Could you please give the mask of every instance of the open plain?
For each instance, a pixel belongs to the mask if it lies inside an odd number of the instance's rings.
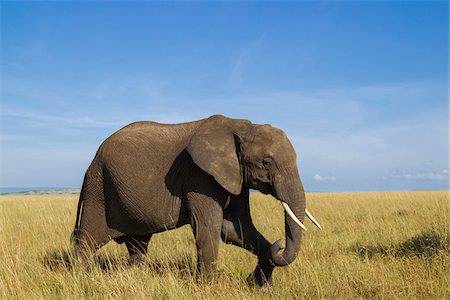
[[[305,219],[308,230],[303,237],[300,255],[294,263],[287,267],[274,269],[273,288],[260,289],[247,286],[245,280],[256,264],[256,258],[245,250],[221,243],[218,266],[219,273],[215,282],[199,283],[195,278],[195,243],[189,226],[155,235],[150,242],[147,264],[143,267],[129,267],[126,246],[111,242],[97,252],[89,270],[78,265],[71,265],[66,253],[70,250],[70,237],[75,220],[78,195],[0,195],[0,298],[63,299],[99,298],[134,299],[138,298],[157,299],[391,299],[447,299],[449,294],[447,282],[449,261],[447,253],[449,191],[409,192],[321,193],[307,193],[307,206],[324,228],[322,232]],[[257,228],[272,242],[284,236],[284,218],[281,204],[269,196],[251,193],[251,213]]]

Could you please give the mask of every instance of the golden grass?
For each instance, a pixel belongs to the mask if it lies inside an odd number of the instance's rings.
[[[0,299],[16,298],[75,299],[88,298],[209,299],[448,299],[448,274],[447,237],[449,191],[428,192],[317,193],[316,193],[307,193],[308,208],[325,229],[320,231],[307,221],[308,231],[304,236],[300,255],[291,266],[275,269],[273,276],[274,286],[269,289],[250,288],[246,285],[245,278],[256,266],[256,258],[244,250],[233,246],[221,244],[219,258],[219,272],[217,281],[208,284],[195,281],[195,247],[192,233],[188,226],[175,230],[155,235],[150,244],[147,267],[128,267],[126,247],[112,242],[96,253],[95,265],[88,270],[77,265],[73,267],[64,266],[64,251],[70,248],[69,237],[73,228],[76,210],[77,195],[0,196]],[[257,227],[269,240],[274,241],[284,236],[284,225],[281,205],[270,197],[254,193],[251,197],[252,214]]]

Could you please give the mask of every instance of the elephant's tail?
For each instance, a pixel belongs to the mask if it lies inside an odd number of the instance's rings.
[[[85,174],[82,186],[78,203],[77,210],[76,218],[73,232],[70,239],[73,244],[77,243],[80,236],[80,229],[82,216],[84,205],[85,200],[92,197],[92,195],[99,195],[101,193],[102,177],[102,169],[99,165],[95,157]],[[97,151],[96,158],[98,154]],[[81,227],[81,232],[83,229]]]
[[[81,215],[83,204],[83,194],[84,184],[83,186],[80,195],[77,208],[77,212],[74,229],[71,236],[71,242],[72,244],[76,243],[76,242],[78,238],[79,230]]]

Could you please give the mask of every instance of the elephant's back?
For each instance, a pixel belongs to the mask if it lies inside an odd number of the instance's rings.
[[[107,138],[103,144],[108,145],[108,143],[136,143],[144,145],[152,144],[166,146],[166,143],[171,142],[182,143],[184,140],[189,139],[194,130],[202,123],[199,121],[177,124],[165,124],[149,121],[139,121],[127,125],[117,131]]]
[[[98,152],[96,159],[103,167],[105,200],[107,217],[119,212],[123,215],[119,219],[121,224],[108,224],[114,228],[119,229],[123,232],[127,231],[124,227],[133,227],[140,230],[147,228],[153,228],[157,225],[164,224],[168,221],[164,219],[171,214],[172,220],[178,218],[179,211],[169,211],[174,206],[169,205],[168,201],[180,201],[170,193],[165,184],[165,178],[177,156],[184,150],[198,124],[195,122],[176,125],[168,125],[151,122],[137,122],[129,125],[119,130],[102,143]],[[161,212],[157,215],[151,210],[155,207],[167,208],[168,212]]]
[[[137,122],[126,126],[113,134],[101,144],[99,151],[99,158],[104,166],[115,175],[122,177],[117,171],[127,177],[123,179],[133,179],[143,185],[150,183],[154,184],[154,180],[161,177],[162,173],[166,174],[177,156],[187,145],[195,129],[198,125],[196,122],[171,125],[155,123],[156,122]]]
[[[100,147],[99,152],[105,162],[120,161],[133,165],[133,161],[142,163],[146,161],[159,162],[163,162],[165,157],[174,159],[176,155],[184,149],[189,141],[195,129],[199,124],[195,122],[179,124],[163,124],[147,121],[142,121],[129,124],[121,129],[114,133],[104,141]]]

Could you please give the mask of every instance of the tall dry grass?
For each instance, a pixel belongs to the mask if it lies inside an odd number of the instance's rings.
[[[147,267],[129,267],[125,246],[111,242],[97,253],[89,270],[78,265],[69,267],[64,260],[65,251],[70,248],[69,237],[73,228],[77,199],[75,195],[0,196],[0,298],[37,299],[127,298],[170,299],[264,299],[268,298],[283,299],[448,299],[448,263],[447,248],[449,191],[430,192],[319,193],[307,193],[308,207],[325,229],[320,231],[307,221],[308,231],[304,236],[300,255],[291,266],[275,269],[273,276],[274,286],[269,289],[250,288],[246,285],[245,278],[256,266],[256,258],[244,250],[233,246],[221,244],[219,258],[219,272],[217,280],[211,283],[197,282],[195,278],[195,247],[191,229],[187,227],[155,235],[150,243]],[[251,209],[256,225],[269,240],[273,241],[284,236],[283,210],[278,202],[268,196],[251,194]]]

